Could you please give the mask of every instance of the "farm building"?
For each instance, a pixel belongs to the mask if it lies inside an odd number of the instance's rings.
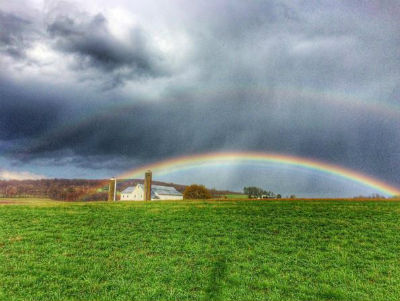
[[[156,185],[151,185],[151,200],[182,200],[184,196],[173,187]],[[144,184],[139,184],[135,187],[131,186],[127,188],[121,192],[121,200],[124,201],[144,201]]]

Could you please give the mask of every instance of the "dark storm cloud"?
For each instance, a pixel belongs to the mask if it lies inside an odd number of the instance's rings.
[[[313,158],[353,168],[399,184],[400,175],[396,167],[400,159],[400,124],[394,115],[374,111],[374,106],[368,106],[368,102],[376,102],[378,107],[397,103],[400,84],[400,42],[398,17],[389,13],[397,2],[386,1],[377,8],[366,5],[315,1],[300,6],[290,1],[210,1],[202,2],[184,1],[175,15],[160,17],[160,28],[149,30],[153,22],[129,28],[130,36],[125,40],[116,37],[109,29],[106,14],[84,13],[57,10],[46,19],[41,35],[32,36],[61,56],[55,65],[73,61],[69,66],[73,78],[69,88],[59,92],[59,102],[48,97],[46,79],[36,89],[42,91],[32,95],[32,89],[19,84],[1,86],[0,139],[9,146],[8,157],[26,161],[47,159],[58,164],[83,166],[92,169],[109,165],[119,169],[126,162],[149,162],[172,156],[218,150],[253,150],[277,152]],[[22,59],[31,42],[25,43],[29,25],[38,22],[3,13],[0,19],[5,26],[0,35],[3,52]],[[153,45],[152,33],[169,25],[173,28],[169,37],[165,31],[166,44],[174,50],[166,54]],[[79,82],[83,73],[90,78],[106,82],[117,91],[128,89],[115,97],[107,91],[93,89],[89,81]],[[318,96],[309,99],[303,91],[312,91]],[[175,39],[175,24],[179,24],[176,37],[184,36],[183,42]],[[177,61],[177,69],[167,67]],[[367,105],[352,105],[356,100]],[[393,113],[400,110],[394,106]]]
[[[31,38],[30,36],[33,32],[30,21],[19,17],[13,14],[4,12],[0,10],[0,52],[2,52],[17,59],[25,57],[25,50],[30,44]]]
[[[267,103],[243,103],[239,98],[228,101],[210,102],[203,103],[195,102],[168,101],[157,105],[146,104],[126,105],[117,109],[110,110],[60,129],[56,128],[24,148],[22,153],[29,158],[41,158],[62,157],[68,154],[78,156],[74,164],[92,168],[96,166],[95,162],[103,162],[99,158],[119,158],[124,162],[139,160],[146,162],[162,159],[166,157],[217,150],[253,150],[278,152],[309,157],[351,167],[369,173],[374,173],[392,182],[400,181],[395,165],[400,158],[397,150],[400,146],[400,130],[396,120],[384,120],[369,113],[363,116],[356,116],[351,112],[343,112],[336,116],[328,113],[325,106],[319,106],[312,109],[301,109],[301,103],[294,110],[298,112],[283,117],[282,112],[287,111],[288,107],[279,109]],[[331,110],[337,109],[334,105]]]
[[[145,160],[157,158],[187,151],[204,150],[220,146],[222,135],[212,129],[212,125],[220,126],[219,122],[202,122],[197,113],[206,114],[211,113],[206,107],[193,103],[167,102],[155,106],[143,103],[131,106],[125,106],[95,115],[59,131],[55,130],[47,139],[40,140],[39,144],[28,150],[31,155],[47,155],[65,149],[71,149],[78,155],[94,156],[99,155],[112,155],[129,157],[133,159],[139,157]],[[197,106],[196,113],[192,110]],[[227,129],[221,127],[222,131]]]
[[[55,42],[55,48],[63,52],[75,55],[78,61],[75,67],[79,69],[83,69],[89,67],[98,69],[102,72],[107,72],[114,76],[116,85],[127,79],[145,77],[157,77],[165,75],[166,72],[160,64],[161,56],[149,46],[145,32],[139,27],[132,29],[130,40],[122,42],[115,38],[107,29],[107,21],[103,15],[99,14],[93,17],[80,18],[61,15],[56,18],[52,23],[48,24],[47,29],[51,39]]]
[[[6,141],[16,139],[25,139],[39,136],[45,132],[56,123],[61,112],[66,105],[62,103],[57,103],[53,97],[44,93],[36,91],[26,91],[23,87],[16,85],[0,76],[0,140]]]
[[[26,102],[19,99],[14,101],[0,105],[1,112],[0,113],[0,140],[6,140],[36,136],[47,130],[57,119],[60,108],[53,104],[46,103],[46,101],[38,102]]]

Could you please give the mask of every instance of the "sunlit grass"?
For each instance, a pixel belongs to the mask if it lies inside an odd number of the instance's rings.
[[[234,194],[227,194],[224,196],[228,199],[247,199],[248,197],[246,195]]]
[[[400,202],[288,201],[213,201],[83,203],[67,203],[36,199],[18,199],[18,205],[8,204],[0,205],[0,300],[155,300],[398,300],[400,296]]]
[[[41,198],[0,198],[0,206],[5,205],[19,205],[48,206],[58,206],[64,203],[60,202],[49,199]]]

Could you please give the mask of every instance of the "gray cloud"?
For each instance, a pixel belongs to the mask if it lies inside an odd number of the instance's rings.
[[[4,53],[12,57],[17,59],[25,57],[25,49],[30,46],[31,38],[28,36],[33,33],[30,21],[19,17],[13,14],[4,12],[0,10],[0,52]]]
[[[329,109],[336,110],[335,106],[318,105],[311,109],[303,109],[300,101],[297,107],[292,103],[285,107],[277,108],[269,103],[278,100],[270,100],[259,103],[254,101],[242,102],[240,98],[223,101],[200,103],[196,101],[169,101],[156,105],[140,103],[134,105],[126,104],[118,108],[106,109],[95,115],[88,116],[66,126],[57,126],[20,148],[19,156],[29,160],[41,158],[61,158],[65,156],[77,156],[73,164],[95,168],[99,158],[120,158],[121,162],[136,161],[148,162],[172,156],[219,150],[253,150],[279,152],[309,157],[347,166],[397,182],[400,178],[395,167],[399,158],[400,140],[400,129],[396,120],[389,120],[374,116],[373,112],[357,116],[352,112],[343,112],[339,115],[331,114]],[[289,107],[294,111],[284,117],[281,112],[288,111]]]
[[[66,107],[66,103],[58,102],[59,98],[45,93],[33,90],[27,91],[25,87],[13,83],[4,79],[4,77],[0,76],[0,140],[6,141],[10,140],[31,138],[39,136],[56,124],[62,110]]]
[[[89,168],[122,168],[131,162],[148,162],[172,156],[218,150],[261,150],[309,157],[345,166],[400,184],[400,174],[396,167],[400,159],[400,133],[398,99],[400,83],[399,22],[392,13],[397,2],[386,1],[380,10],[374,10],[368,5],[352,5],[342,2],[314,2],[300,6],[288,1],[215,1],[211,2],[184,2],[179,9],[168,3],[169,10],[154,17],[161,25],[149,31],[152,21],[126,30],[132,34],[127,40],[121,40],[109,32],[107,14],[64,12],[57,11],[45,22],[44,34],[33,36],[63,57],[73,57],[71,72],[75,81],[69,82],[69,87],[49,97],[46,77],[34,89],[12,79],[0,86],[2,101],[0,113],[0,141],[9,146],[7,156],[26,162],[46,159]],[[0,17],[6,29],[0,36],[4,54],[15,49],[21,60],[30,43],[22,43],[31,21],[4,13]],[[164,53],[153,44],[152,33],[167,27],[173,34],[166,37],[174,51]],[[78,82],[87,71],[92,78],[107,83],[115,92],[94,89],[90,81]],[[179,68],[170,68],[178,60]],[[173,38],[184,36],[184,42]]]
[[[132,29],[130,40],[124,42],[117,39],[109,32],[106,26],[107,22],[106,18],[102,14],[98,14],[93,17],[75,17],[61,15],[55,18],[53,22],[47,25],[47,30],[57,49],[65,53],[74,54],[77,60],[75,68],[79,69],[92,68],[98,69],[102,72],[106,72],[113,77],[115,86],[116,85],[128,79],[146,77],[158,77],[166,75],[166,69],[161,65],[162,55],[155,50],[151,48],[144,32],[140,27]]]

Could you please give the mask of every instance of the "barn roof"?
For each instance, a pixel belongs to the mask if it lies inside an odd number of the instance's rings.
[[[160,195],[173,195],[180,196],[183,195],[179,192],[173,187],[157,185],[152,185],[152,192],[156,193]]]
[[[134,189],[134,187],[132,186],[130,186],[128,187],[121,192],[122,193],[132,193]]]

